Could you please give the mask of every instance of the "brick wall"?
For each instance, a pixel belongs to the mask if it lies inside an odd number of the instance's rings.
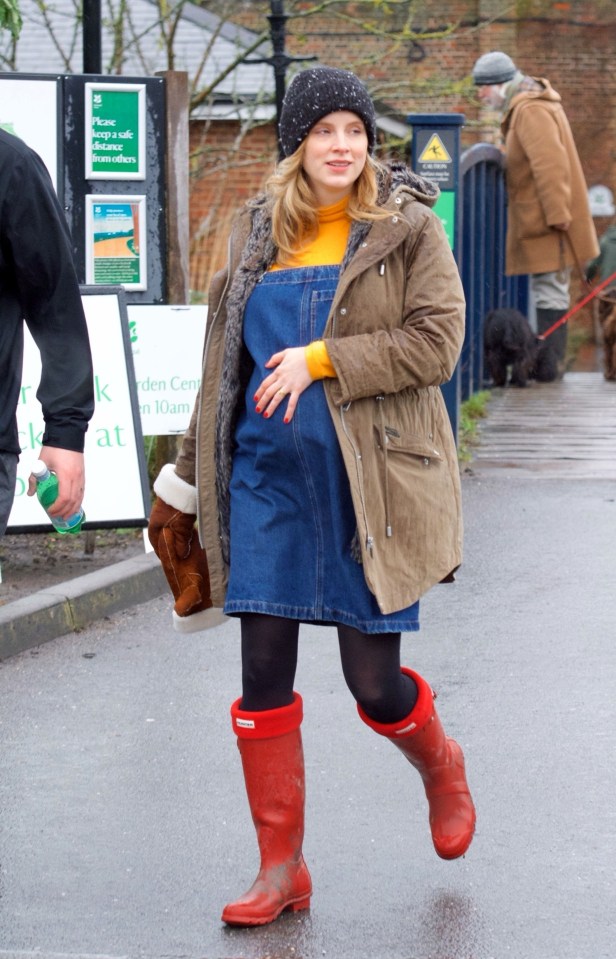
[[[209,126],[194,120],[190,125],[190,284],[193,300],[202,300],[206,295],[211,276],[225,264],[227,255],[227,239],[235,213],[250,198],[261,190],[267,177],[274,167],[277,154],[275,125],[271,123],[255,127],[247,133],[241,133],[239,122],[217,122]]]
[[[393,7],[391,19],[368,3],[347,3],[344,10],[357,21],[339,18],[331,12],[299,20],[288,19],[286,51],[292,56],[317,55],[321,62],[353,69],[363,78],[380,107],[403,119],[408,113],[461,112],[467,118],[462,134],[463,148],[481,140],[498,141],[498,131],[493,115],[480,113],[468,77],[478,55],[491,49],[504,49],[525,73],[547,77],[561,96],[574,133],[588,185],[605,184],[616,194],[616,72],[612,66],[616,45],[616,3],[612,0],[572,0],[565,2],[526,0],[523,19],[516,20],[514,7],[504,8],[501,0],[432,0],[428,3]],[[273,123],[242,136],[236,123],[220,122],[207,127],[194,121],[191,126],[191,288],[198,293],[206,289],[213,270],[225,263],[226,239],[233,212],[261,187],[277,157]],[[236,22],[251,29],[263,29],[270,2],[247,3],[238,0]],[[411,24],[416,39],[393,40],[367,32],[360,24],[369,21],[402,31],[409,7],[416,8]],[[305,10],[313,4],[287,1],[286,9]],[[443,28],[458,23],[451,35],[443,35]],[[602,233],[608,223],[597,219],[597,232]]]

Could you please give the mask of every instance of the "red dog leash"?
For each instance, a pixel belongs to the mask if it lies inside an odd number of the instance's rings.
[[[599,293],[609,284],[616,279],[616,271],[594,288],[580,300],[566,313],[561,317],[546,331],[542,334],[538,336],[538,340],[544,340]]]

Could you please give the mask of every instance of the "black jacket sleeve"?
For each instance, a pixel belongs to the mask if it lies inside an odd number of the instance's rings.
[[[94,409],[93,372],[88,332],[74,264],[69,230],[46,167],[37,154],[21,145],[14,153],[12,165],[3,171],[10,174],[4,180],[2,222],[3,232],[2,240],[5,258],[12,260],[9,271],[14,277],[16,295],[22,314],[41,354],[42,374],[37,394],[45,421],[43,444],[83,452],[85,434]]]

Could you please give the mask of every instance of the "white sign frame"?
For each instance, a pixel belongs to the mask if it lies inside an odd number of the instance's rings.
[[[106,194],[87,194],[85,198],[85,206],[86,226],[85,231],[86,257],[86,284],[98,286],[110,285],[110,280],[102,284],[95,284],[95,244],[97,207],[137,207],[137,228],[135,232],[138,245],[137,261],[139,278],[137,282],[122,282],[119,277],[113,277],[113,283],[121,286],[126,290],[143,291],[147,290],[147,238],[146,219],[147,211],[145,195],[127,194],[122,195]],[[111,232],[108,238],[111,243],[115,238]],[[123,258],[107,256],[110,260]]]
[[[96,406],[85,440],[86,489],[83,503],[86,517],[83,529],[146,527],[151,507],[148,473],[139,412],[124,290],[117,287],[81,287],[82,299],[87,320],[93,358]],[[7,529],[7,533],[46,532],[53,530],[36,498],[27,496],[28,479],[33,463],[38,457],[44,425],[41,407],[35,396],[41,373],[40,356],[32,338],[26,329],[21,399],[17,413],[20,441],[24,442],[18,468],[16,493]]]
[[[85,179],[90,180],[120,180],[124,181],[133,180],[145,181],[146,177],[146,84],[87,82],[84,89],[85,103]],[[138,119],[137,143],[139,163],[138,167],[135,171],[130,172],[123,168],[117,171],[110,170],[98,171],[93,170],[93,153],[92,149],[93,131],[93,98],[97,92],[129,93],[136,94],[138,106]]]

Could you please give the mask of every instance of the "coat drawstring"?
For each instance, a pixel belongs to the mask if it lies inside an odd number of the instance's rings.
[[[377,395],[376,400],[379,405],[379,415],[381,440],[384,456],[384,495],[385,509],[386,537],[392,537],[392,529],[390,519],[389,482],[388,457],[388,449],[389,441],[385,424],[383,408],[384,395]]]

